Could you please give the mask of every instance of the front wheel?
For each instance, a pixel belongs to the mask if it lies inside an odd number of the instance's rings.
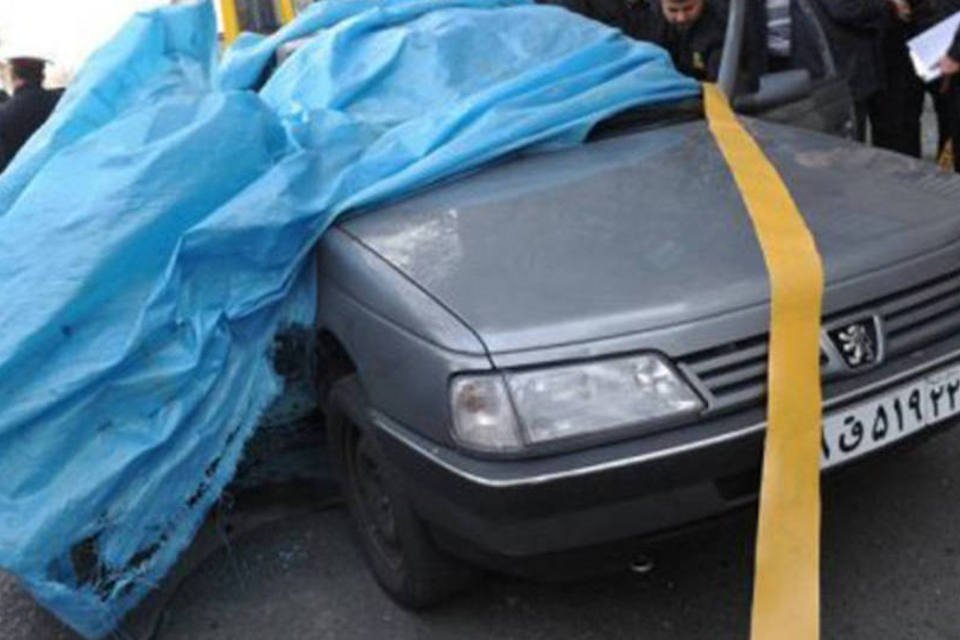
[[[476,570],[442,552],[436,546],[427,528],[417,515],[389,463],[385,458],[375,438],[350,422],[345,413],[338,410],[335,390],[334,401],[329,404],[332,422],[337,422],[338,436],[335,440],[345,498],[361,547],[380,585],[400,604],[415,609],[429,607],[448,599],[474,582],[477,575]]]

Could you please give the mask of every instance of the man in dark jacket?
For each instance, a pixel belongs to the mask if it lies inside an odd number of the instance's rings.
[[[544,4],[560,5],[590,18],[620,29],[627,35],[636,39],[654,42],[668,51],[675,65],[680,72],[700,80],[713,81],[717,79],[723,48],[726,25],[725,4],[716,4],[717,0],[542,0]]]
[[[675,65],[680,72],[702,81],[715,81],[718,77],[726,29],[726,15],[713,3],[703,0],[660,0],[648,4],[649,19],[646,39],[660,45],[668,51]]]
[[[888,0],[810,0],[804,3],[797,1],[791,2],[791,16],[794,27],[791,55],[792,66],[808,69],[814,77],[822,76],[826,71],[815,28],[822,28],[829,43],[839,71],[848,80],[856,111],[857,136],[863,139],[869,103],[884,87],[881,48],[881,35],[890,11]],[[804,12],[808,10],[814,14],[816,24]]]
[[[0,105],[0,173],[4,170],[25,143],[47,119],[54,109],[60,97],[60,92],[46,90],[42,86],[45,74],[45,62],[34,58],[13,58],[8,61],[11,83],[14,93],[10,100]]]

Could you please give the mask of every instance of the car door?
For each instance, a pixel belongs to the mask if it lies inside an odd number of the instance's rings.
[[[807,69],[785,69],[763,73],[750,91],[739,93],[733,97],[733,105],[738,112],[767,120],[846,137],[852,137],[854,129],[853,99],[846,78],[840,73],[819,14],[807,0],[790,0],[797,4],[798,12],[814,37],[823,72],[820,77],[813,77]],[[753,38],[747,38],[745,56],[764,55],[764,52],[750,51],[751,47],[766,47],[766,24],[762,24]],[[760,3],[765,0],[747,0]]]

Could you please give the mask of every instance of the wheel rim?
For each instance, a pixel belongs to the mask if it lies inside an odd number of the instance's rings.
[[[360,436],[354,448],[352,459],[353,475],[359,518],[363,532],[375,548],[376,552],[396,570],[402,563],[402,551],[397,529],[397,522],[393,503],[386,489],[382,470],[366,437]]]

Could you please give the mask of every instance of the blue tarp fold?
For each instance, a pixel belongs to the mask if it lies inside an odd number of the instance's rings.
[[[560,10],[519,0],[325,0],[272,37],[244,36],[217,67],[215,21],[210,1],[141,13],[89,61],[55,113],[0,180],[0,565],[15,573],[42,603],[86,637],[104,636],[160,580],[187,544],[234,470],[245,442],[283,387],[269,359],[274,336],[285,326],[310,324],[315,312],[312,247],[339,214],[391,200],[509,153],[578,144],[597,121],[632,106],[682,99],[696,94],[699,87],[673,70],[666,52]],[[300,37],[308,40],[259,88],[279,46]]]

